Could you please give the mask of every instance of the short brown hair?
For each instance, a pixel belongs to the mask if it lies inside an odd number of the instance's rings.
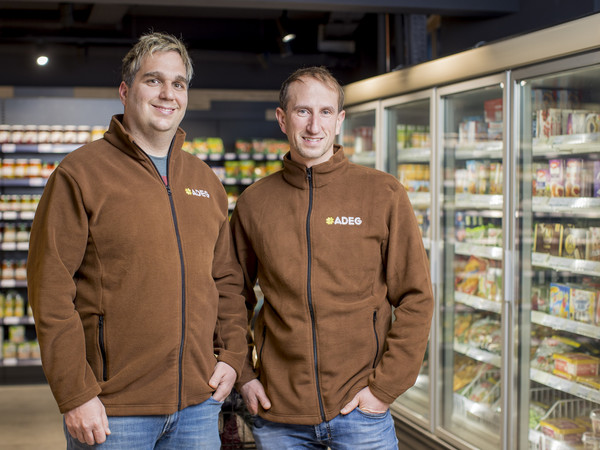
[[[181,40],[170,34],[158,32],[151,32],[141,36],[136,44],[130,50],[122,60],[122,67],[121,71],[122,79],[127,86],[131,86],[145,56],[151,55],[155,52],[161,52],[174,51],[180,54],[186,69],[186,79],[189,86],[193,73],[193,68],[191,59],[185,46]]]
[[[289,100],[289,86],[294,82],[299,81],[303,78],[311,77],[317,79],[338,92],[338,113],[343,110],[344,102],[344,93],[343,89],[337,80],[325,66],[314,66],[298,69],[285,80],[280,89],[279,98],[280,107],[285,111]]]

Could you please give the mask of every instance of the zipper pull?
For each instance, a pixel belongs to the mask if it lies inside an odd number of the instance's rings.
[[[309,183],[309,185],[312,185],[312,167],[306,169],[307,175],[307,179]]]

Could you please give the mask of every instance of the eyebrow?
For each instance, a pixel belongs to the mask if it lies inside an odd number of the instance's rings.
[[[164,78],[164,74],[163,73],[158,71],[153,71],[155,72],[148,72],[143,75],[143,78],[152,77],[160,78]],[[187,79],[183,76],[182,75],[178,75],[175,79],[175,81],[183,82],[187,83]]]

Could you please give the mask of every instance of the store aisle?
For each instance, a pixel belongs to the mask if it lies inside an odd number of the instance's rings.
[[[35,385],[0,386],[0,450],[64,450],[66,445],[62,429],[62,416],[59,412],[48,385],[44,384],[33,384]]]

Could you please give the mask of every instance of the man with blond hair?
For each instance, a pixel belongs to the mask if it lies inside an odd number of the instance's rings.
[[[179,127],[186,110],[193,64],[181,40],[162,32],[144,35],[124,58],[119,92],[125,114],[114,116],[104,137],[67,155],[49,179],[33,221],[28,262],[28,288],[42,354],[42,365],[63,417],[68,450],[100,445],[108,449],[219,449],[218,414],[240,371],[246,354],[246,316],[242,294],[243,278],[234,254],[228,220],[228,201],[222,184],[207,165],[181,149],[186,134]]]

